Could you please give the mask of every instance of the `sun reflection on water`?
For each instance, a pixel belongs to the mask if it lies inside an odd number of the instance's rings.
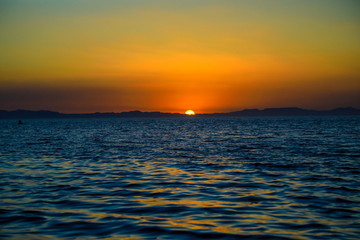
[[[358,153],[352,145],[341,145],[337,143],[355,136],[351,124],[343,124],[342,137],[332,132],[338,120],[327,121],[325,127],[314,125],[312,119],[259,120],[255,119],[204,119],[188,118],[184,119],[108,120],[95,121],[63,120],[46,128],[47,121],[31,123],[37,131],[29,129],[26,136],[22,132],[0,135],[3,140],[0,155],[1,166],[0,171],[0,217],[6,220],[0,237],[7,236],[11,239],[142,239],[157,236],[164,239],[235,238],[250,236],[299,239],[339,239],[352,239],[357,230],[359,194],[357,190],[358,180],[354,177],[358,170],[354,156]],[[318,131],[328,132],[325,139],[315,133],[310,141],[297,137],[315,126]],[[286,134],[272,135],[272,128],[279,129],[286,128]],[[314,149],[314,144],[328,155],[317,157],[318,150]],[[48,138],[49,143],[36,142],[41,134],[43,139]],[[342,161],[337,161],[340,150],[344,152]],[[309,160],[309,151],[313,151],[313,157]],[[0,129],[11,129],[10,124]],[[292,141],[283,141],[286,136]],[[72,125],[70,133],[67,125]],[[293,126],[303,126],[299,130]]]

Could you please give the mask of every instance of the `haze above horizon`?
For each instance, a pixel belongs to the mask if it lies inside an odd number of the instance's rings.
[[[66,113],[107,112],[121,112],[137,109],[141,111],[182,112],[192,108],[196,113],[217,112],[229,112],[241,109],[297,106],[302,108],[322,110],[350,106],[360,109],[360,2],[349,0],[290,0],[246,0],[242,1],[226,0],[171,1],[159,0],[150,1],[142,0],[107,1],[83,0],[45,1],[5,0],[0,2],[0,53],[0,109],[10,110],[19,109],[39,110],[44,109]]]

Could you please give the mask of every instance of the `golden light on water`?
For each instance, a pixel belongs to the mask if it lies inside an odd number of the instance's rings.
[[[195,112],[192,110],[187,110],[185,113],[185,114],[190,116],[191,115],[195,115]]]

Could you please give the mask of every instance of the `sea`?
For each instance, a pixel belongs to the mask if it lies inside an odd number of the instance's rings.
[[[360,239],[360,116],[229,118],[199,118],[195,117],[182,118],[134,119],[22,119],[23,124],[18,124],[18,119],[0,120],[0,239],[233,239]]]

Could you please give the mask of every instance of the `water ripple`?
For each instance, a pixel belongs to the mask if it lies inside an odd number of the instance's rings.
[[[327,117],[305,118],[183,119],[102,119],[26,120],[22,126],[11,120],[0,120],[0,214],[0,239],[157,239],[254,239],[357,239],[360,235],[360,119],[356,117]]]

